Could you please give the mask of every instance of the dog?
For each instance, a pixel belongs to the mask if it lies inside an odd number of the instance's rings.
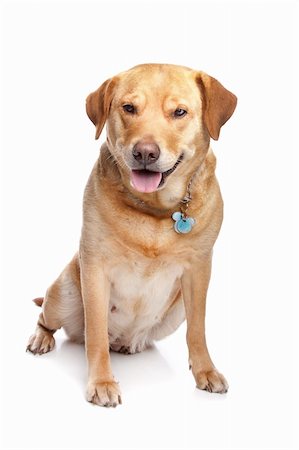
[[[116,406],[121,403],[119,384],[113,378],[109,350],[130,354],[142,351],[156,341],[174,332],[186,318],[190,368],[198,388],[217,393],[227,393],[228,384],[225,378],[215,367],[207,349],[205,334],[205,313],[206,297],[211,271],[212,249],[221,227],[223,212],[223,203],[215,172],[216,160],[210,146],[210,139],[218,140],[221,128],[234,112],[238,98],[212,77],[186,67],[164,64],[143,64],[110,78],[86,98],[87,115],[95,126],[97,140],[106,124],[107,137],[86,186],[83,204],[83,224],[79,250],[57,279],[47,290],[44,298],[34,300],[42,309],[34,335],[30,338],[27,349],[34,354],[43,354],[52,350],[55,344],[53,333],[62,326],[71,340],[85,344],[88,368],[87,401],[102,406]]]

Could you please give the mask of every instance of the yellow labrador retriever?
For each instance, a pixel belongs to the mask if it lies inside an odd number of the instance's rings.
[[[110,361],[109,350],[126,353],[140,352],[152,343],[174,332],[186,317],[189,362],[198,388],[211,392],[226,393],[228,385],[224,377],[215,367],[208,352],[205,336],[205,305],[211,270],[212,249],[221,227],[223,204],[215,173],[216,159],[210,147],[210,138],[217,140],[222,126],[231,116],[236,106],[236,97],[213,78],[204,73],[180,66],[157,64],[144,64],[122,73],[106,81],[86,99],[87,114],[96,127],[97,140],[105,124],[107,128],[107,140],[103,145],[86,187],[83,208],[83,225],[79,251],[57,279],[48,289],[44,298],[34,300],[42,309],[35,333],[30,339],[27,347],[33,354],[42,354],[54,349],[54,331],[63,327],[71,340],[85,342],[88,364],[87,400],[101,406],[115,406],[121,402],[119,385],[113,377]]]

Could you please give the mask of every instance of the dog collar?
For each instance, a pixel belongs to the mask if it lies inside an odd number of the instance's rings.
[[[191,186],[194,178],[197,172],[197,170],[191,178],[187,186],[187,190],[186,194],[182,200],[180,201],[181,205],[180,207],[180,211],[177,211],[172,214],[172,218],[175,222],[174,225],[174,229],[177,233],[182,234],[186,234],[190,232],[195,224],[196,223],[194,218],[188,216],[187,213],[190,201],[192,200],[191,190]]]

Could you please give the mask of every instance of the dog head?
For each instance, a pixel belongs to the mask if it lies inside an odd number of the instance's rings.
[[[217,140],[222,126],[232,116],[238,99],[215,79],[202,72],[198,72],[184,67],[158,64],[144,64],[122,73],[104,82],[99,89],[88,96],[86,104],[87,114],[96,127],[96,139],[98,139],[105,124],[107,121],[107,145],[127,185],[141,193],[150,193],[163,189],[175,173],[187,176],[195,170],[203,160],[208,150],[210,137]]]

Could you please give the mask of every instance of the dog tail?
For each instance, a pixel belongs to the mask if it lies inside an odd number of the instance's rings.
[[[37,306],[41,307],[43,303],[44,299],[43,297],[41,297],[33,299],[33,301]]]

